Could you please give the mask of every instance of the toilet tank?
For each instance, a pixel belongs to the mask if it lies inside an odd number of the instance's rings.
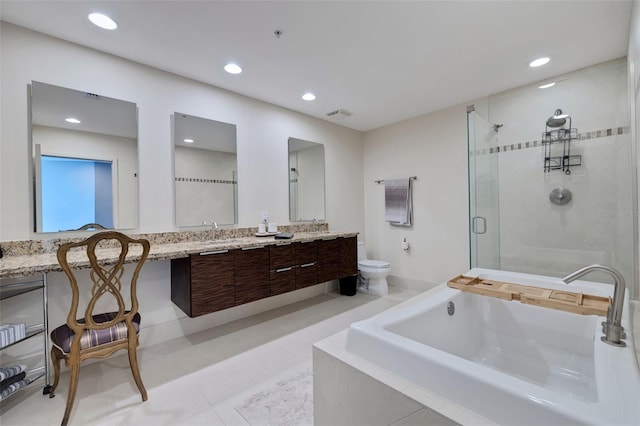
[[[364,242],[358,242],[357,245],[357,259],[359,260],[363,260],[367,258],[366,247]]]

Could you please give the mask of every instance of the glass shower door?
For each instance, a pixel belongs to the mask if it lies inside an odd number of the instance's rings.
[[[488,121],[479,115],[473,108],[469,108],[467,115],[469,162],[469,171],[470,266],[494,269],[500,269],[499,201],[498,160],[498,133]]]

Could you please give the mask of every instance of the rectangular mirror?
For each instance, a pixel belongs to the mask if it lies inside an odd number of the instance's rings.
[[[294,138],[289,138],[288,142],[289,160],[289,206],[291,222],[318,220],[325,220],[325,167],[324,144],[312,142]]]
[[[210,225],[214,220],[218,225],[237,224],[237,166],[236,125],[193,116],[176,112],[174,116],[174,133],[175,205],[176,223],[177,227],[200,226],[205,222]]]
[[[129,229],[138,227],[138,195],[137,108],[136,104],[95,94],[33,81],[30,87],[31,95],[31,141],[33,154],[35,225],[35,232],[50,232],[104,229]]]

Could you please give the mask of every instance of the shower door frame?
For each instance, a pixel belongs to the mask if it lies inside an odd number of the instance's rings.
[[[500,270],[499,192],[498,165],[498,153],[493,151],[498,145],[498,135],[495,129],[489,122],[475,111],[474,105],[468,105],[467,111],[468,174],[469,218],[469,262],[470,268],[479,267]]]

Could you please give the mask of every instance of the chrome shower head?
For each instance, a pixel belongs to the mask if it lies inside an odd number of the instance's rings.
[[[547,119],[546,124],[549,127],[554,128],[563,126],[566,122],[566,119],[569,117],[568,114],[564,114],[562,110],[561,109],[557,109],[554,113],[555,114]]]

